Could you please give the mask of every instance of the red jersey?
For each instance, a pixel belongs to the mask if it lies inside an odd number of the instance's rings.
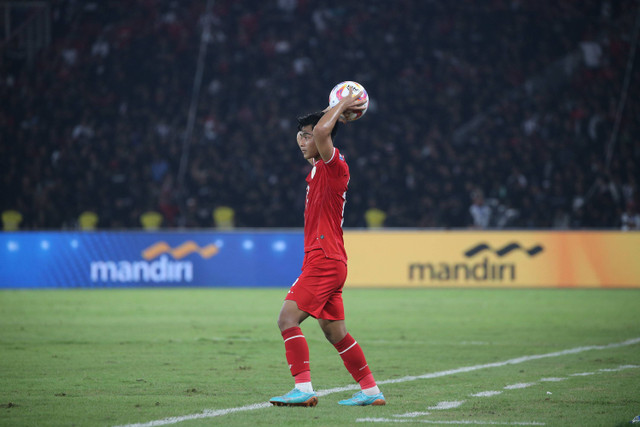
[[[304,251],[306,252],[316,249],[322,249],[327,258],[347,262],[347,255],[344,246],[342,226],[347,187],[350,177],[348,165],[338,149],[334,147],[334,152],[332,158],[326,162],[322,160],[316,162],[306,179],[308,184],[304,216],[305,220],[304,227]]]

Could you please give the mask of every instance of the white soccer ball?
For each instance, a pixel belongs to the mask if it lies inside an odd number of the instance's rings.
[[[360,83],[353,81],[343,81],[335,86],[331,91],[329,97],[329,102],[330,108],[334,106],[344,97],[349,95],[349,88],[352,88],[353,93],[360,93],[359,100],[365,100],[364,110],[354,111],[345,111],[342,117],[343,117],[348,121],[353,121],[362,117],[367,111],[369,103],[369,99],[367,91]]]

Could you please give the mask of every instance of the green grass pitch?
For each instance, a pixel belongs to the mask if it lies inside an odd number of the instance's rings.
[[[178,426],[255,426],[454,425],[458,424],[493,425],[606,426],[627,425],[640,409],[640,290],[605,290],[559,289],[552,290],[346,289],[344,293],[348,329],[361,345],[388,401],[385,407],[339,407],[336,402],[354,393],[352,380],[333,347],[324,338],[313,318],[301,325],[310,346],[313,385],[321,394],[317,408],[280,408],[264,405],[270,397],[290,391],[292,385],[276,320],[286,289],[169,289],[0,291],[0,426],[74,426],[161,425],[169,420]]]

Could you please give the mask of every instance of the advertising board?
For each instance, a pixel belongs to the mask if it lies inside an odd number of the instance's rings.
[[[640,233],[627,232],[571,231],[408,231],[350,232],[345,234],[345,241],[349,254],[349,286],[454,287],[640,287]]]
[[[203,231],[199,232],[10,232],[0,233],[0,288],[50,288],[164,286],[261,287],[290,286],[299,274],[303,256],[303,239],[301,231],[264,232],[257,231],[217,232]]]
[[[0,288],[185,287],[289,287],[300,273],[303,255],[303,236],[301,230],[270,231],[252,230],[229,231],[165,232],[0,232]],[[565,231],[500,231],[346,230],[344,236],[349,259],[347,287],[595,287],[640,287],[640,233],[630,232]]]

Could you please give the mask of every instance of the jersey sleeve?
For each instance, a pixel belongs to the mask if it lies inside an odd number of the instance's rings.
[[[338,149],[334,147],[333,157],[325,163],[328,174],[332,182],[336,184],[335,191],[346,191],[346,186],[349,180],[349,169],[346,161],[344,155],[342,155]]]

